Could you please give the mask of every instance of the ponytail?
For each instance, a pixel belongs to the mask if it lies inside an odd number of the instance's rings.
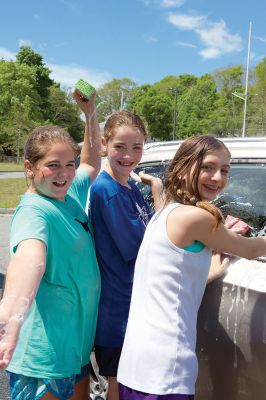
[[[223,223],[224,225],[224,218],[220,210],[215,206],[206,201],[198,201],[196,204],[196,206],[203,209],[207,211],[214,216],[215,220],[214,226],[213,227],[213,231],[215,231],[218,227],[220,223]]]

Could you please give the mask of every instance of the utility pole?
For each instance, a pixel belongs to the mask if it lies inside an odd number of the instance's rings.
[[[172,140],[175,140],[176,121],[176,116],[177,100],[177,91],[178,91],[177,87],[173,87],[172,89],[174,92],[174,104],[173,121],[173,125]]]
[[[120,105],[120,111],[122,111],[124,107],[124,90],[125,89],[121,88],[121,92]]]
[[[247,59],[246,72],[245,87],[245,91],[244,95],[240,95],[237,93],[231,93],[235,96],[243,100],[244,102],[243,118],[242,133],[242,137],[245,137],[246,129],[246,117],[247,107],[248,91],[249,71],[250,56],[251,38],[252,26],[252,22],[250,22],[249,26],[249,30],[248,49]]]
[[[250,53],[251,40],[252,22],[250,22],[249,27],[249,31],[248,50],[247,60],[246,73],[245,91],[244,98],[244,109],[242,135],[243,138],[245,136],[246,126],[246,117],[247,105],[248,89],[249,71]]]

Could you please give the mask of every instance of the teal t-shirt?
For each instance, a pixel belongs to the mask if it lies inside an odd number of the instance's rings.
[[[81,169],[77,174],[67,194],[64,202],[29,193],[24,195],[13,217],[11,227],[11,252],[15,252],[18,245],[22,240],[33,238],[43,241],[46,246],[46,270],[42,279],[35,299],[22,327],[17,345],[10,364],[7,369],[12,372],[34,377],[47,378],[62,378],[71,376],[80,372],[81,367],[88,364],[94,340],[100,290],[100,278],[90,223],[84,210],[86,202],[90,180],[85,171]]]

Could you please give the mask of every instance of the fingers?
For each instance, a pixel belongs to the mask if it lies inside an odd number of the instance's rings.
[[[9,364],[11,360],[14,350],[14,345],[5,341],[1,343],[0,348],[0,368],[5,369]]]
[[[139,174],[140,180],[141,178],[142,183],[152,186],[154,186],[162,188],[163,184],[161,179],[152,175],[148,174],[143,171],[140,171]]]
[[[137,174],[133,171],[131,171],[130,176],[131,178],[137,182],[140,182],[146,184],[150,184],[150,182],[153,177],[150,175],[146,174],[142,171]]]
[[[225,222],[225,226],[229,229],[231,229],[238,221],[239,223],[239,218],[233,218],[229,220],[226,220]]]
[[[73,93],[72,94],[73,98],[78,102],[86,100],[83,98],[85,97],[82,97],[80,93],[75,89]]]
[[[248,231],[249,227],[249,225],[247,224],[239,218],[231,217],[233,216],[228,215],[226,218],[225,223],[225,227],[229,229],[230,229],[238,234],[243,235]]]
[[[229,265],[230,261],[228,257],[223,258],[222,254],[218,252],[213,252],[210,269],[209,271],[208,282],[209,283],[218,278],[222,277],[225,273]]]
[[[132,171],[131,170],[130,177],[137,182],[142,182],[140,176],[134,172]]]
[[[148,174],[143,171],[140,171],[139,174],[139,176],[141,180],[143,183],[147,183],[149,184],[152,180],[153,178],[154,180],[154,177]]]
[[[230,263],[230,261],[229,257],[225,257],[222,262],[223,269],[226,270],[228,267]]]
[[[231,228],[231,230],[238,234],[242,235],[246,233],[249,228],[247,224],[247,226],[242,225],[244,226],[236,226]]]
[[[95,106],[96,90],[89,99],[84,98],[77,89],[75,89],[72,94],[73,97],[76,102],[80,108],[85,114],[86,115],[92,113],[95,108]]]

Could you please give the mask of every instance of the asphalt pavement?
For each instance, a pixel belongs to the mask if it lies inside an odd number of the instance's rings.
[[[11,217],[11,215],[5,214],[1,214],[0,212],[0,273],[5,273],[9,259],[9,228]]]
[[[6,214],[4,215],[0,215],[0,299],[2,296],[2,291],[6,269],[9,259],[9,227],[11,216]],[[0,400],[10,400],[8,380],[6,372],[0,369]]]
[[[21,178],[25,177],[25,176],[24,172],[12,172],[14,171],[8,172],[0,171],[0,179],[8,179],[17,178]]]

